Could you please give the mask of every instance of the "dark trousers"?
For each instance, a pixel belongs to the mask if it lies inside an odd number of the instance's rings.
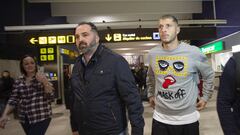
[[[27,135],[45,135],[45,133],[48,127],[51,120],[50,117],[49,119],[43,120],[43,121],[32,124],[29,124],[29,122],[21,123],[22,126],[26,134]]]
[[[152,135],[199,135],[199,123],[198,121],[190,124],[180,125],[170,125],[159,122],[153,119],[152,126]]]
[[[103,135],[103,133],[94,133],[90,132],[86,131],[88,132],[84,131],[86,132],[81,132],[81,130],[79,131],[78,129],[78,133],[81,135]],[[123,131],[119,134],[117,135],[128,135],[128,133],[127,129]],[[104,133],[104,135],[105,135],[105,134]]]
[[[5,108],[5,102],[4,101],[0,99],[0,116],[1,116]]]

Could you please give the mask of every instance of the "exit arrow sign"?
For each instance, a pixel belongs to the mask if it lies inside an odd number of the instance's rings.
[[[31,44],[34,44],[39,41],[34,38],[32,38],[29,40]]]
[[[106,34],[108,35],[104,38],[108,41],[109,41],[113,38],[109,35],[111,34]]]

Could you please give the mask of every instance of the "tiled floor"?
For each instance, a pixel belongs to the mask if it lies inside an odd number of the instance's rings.
[[[201,111],[200,126],[200,135],[223,135],[219,122],[218,117],[216,111],[216,93],[214,93],[213,97],[207,105],[207,107],[205,110]],[[69,111],[65,110],[64,106],[60,105],[62,106],[57,106],[53,107],[54,116],[48,129],[46,135],[71,135],[71,132],[69,124]],[[0,135],[24,135],[24,133],[17,120],[14,120],[12,117],[5,129],[0,129]],[[145,125],[145,129],[144,135],[150,135],[151,131],[152,111],[147,102],[144,102],[145,112],[144,111]]]

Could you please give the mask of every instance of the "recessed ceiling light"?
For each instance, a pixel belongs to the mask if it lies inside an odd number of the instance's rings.
[[[133,50],[137,48],[116,48],[112,50],[123,50],[121,51],[129,50]]]
[[[104,22],[102,23],[111,22],[115,19],[109,16],[94,16],[96,17],[92,17],[91,20],[93,22]]]
[[[144,50],[141,52],[149,52],[151,50]]]
[[[146,43],[142,45],[146,46],[155,46],[160,44],[158,43]]]
[[[134,55],[136,53],[124,53],[121,55]]]

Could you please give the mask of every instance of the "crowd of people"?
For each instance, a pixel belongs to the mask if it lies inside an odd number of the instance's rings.
[[[73,135],[126,135],[130,132],[133,135],[144,135],[144,123],[143,113],[144,109],[141,98],[142,92],[146,90],[150,106],[153,108],[152,125],[152,131],[151,135],[199,135],[199,121],[200,115],[199,111],[203,110],[212,95],[214,87],[214,72],[205,55],[195,46],[179,41],[178,36],[180,29],[177,18],[171,15],[164,15],[159,20],[158,30],[161,38],[160,44],[149,51],[149,64],[147,68],[142,62],[136,71],[130,69],[127,61],[120,55],[110,50],[101,43],[97,27],[92,22],[82,22],[78,24],[75,30],[76,46],[80,53],[73,68],[71,75],[66,71],[64,83],[66,91],[65,99],[69,99],[65,107],[70,110],[71,115],[70,118]],[[36,59],[30,55],[25,55],[20,60],[20,70],[22,75],[14,81],[7,70],[2,73],[0,95],[0,109],[3,110],[0,119],[0,127],[4,128],[7,123],[9,114],[14,108],[18,108],[18,115],[20,123],[25,131],[26,135],[44,135],[50,123],[52,114],[51,103],[54,98],[54,88],[44,74],[38,72]],[[236,87],[234,80],[235,62],[231,57],[222,75],[217,103],[218,111],[223,130],[226,135],[236,135],[240,134],[239,107],[239,99],[233,91]],[[202,89],[200,98],[198,86],[199,82],[201,76]],[[128,131],[127,121],[130,121],[131,127],[131,131]]]

